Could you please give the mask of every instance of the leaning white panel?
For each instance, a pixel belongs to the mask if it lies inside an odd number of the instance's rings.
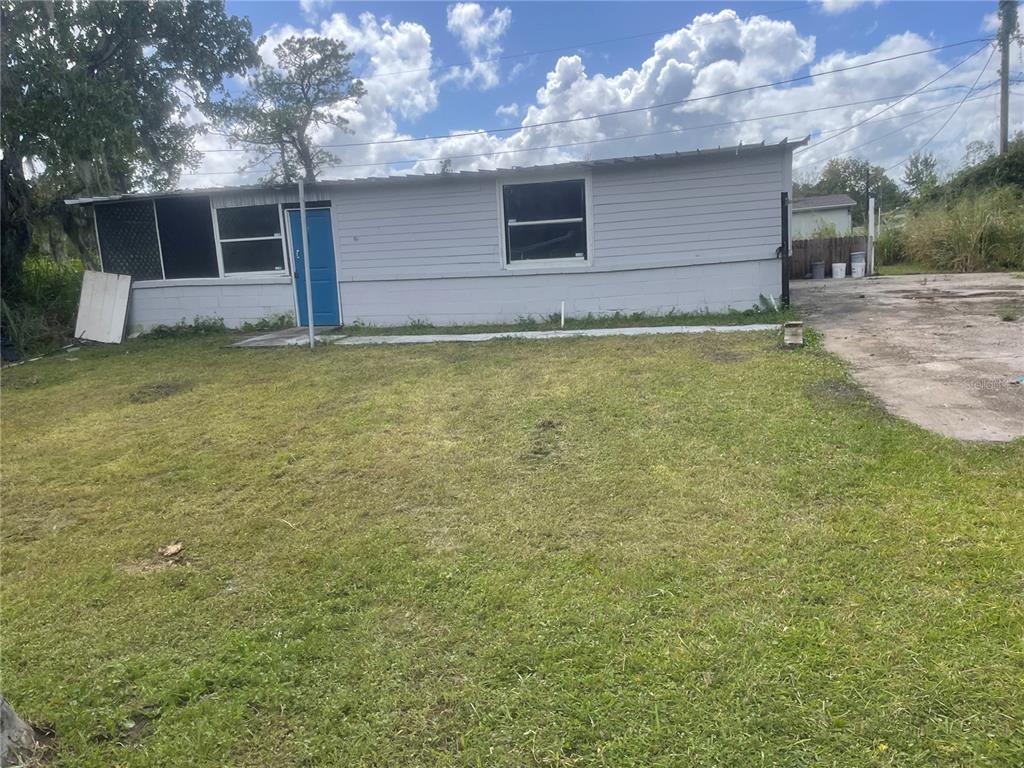
[[[75,334],[76,338],[106,343],[119,343],[123,340],[132,280],[131,276],[89,271],[84,271]]]

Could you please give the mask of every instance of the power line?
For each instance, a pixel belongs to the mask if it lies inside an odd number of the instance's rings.
[[[867,123],[921,92],[926,88],[949,74],[983,51],[986,46],[990,43],[992,39],[987,39],[985,44],[975,51],[946,70],[938,76],[914,91],[876,113],[867,117],[863,120],[850,126],[843,131],[825,139],[816,142],[796,151],[794,155],[803,153],[822,144],[835,139]]]
[[[839,155],[833,155],[830,159],[847,156],[859,149],[879,142],[891,136],[904,132],[908,128],[935,117],[936,112],[964,103],[965,102],[951,102],[938,106],[915,112],[904,113],[886,118],[881,118],[875,122],[880,122],[907,117],[917,114],[928,113],[923,117],[906,124],[895,130],[891,131],[849,148]],[[996,94],[987,94],[980,96],[976,96],[966,100],[971,102],[989,98]],[[995,81],[980,90],[988,90],[999,82]],[[807,167],[809,163],[794,167],[794,170]]]
[[[817,73],[813,73],[782,80],[742,87],[707,95],[612,111],[524,125],[493,128],[457,133],[410,138],[402,138],[338,144],[322,144],[319,148],[330,149],[388,145],[457,138],[512,132],[573,123],[600,118],[630,114],[672,106],[678,106],[809,80],[815,78],[849,71],[965,45],[983,40],[987,45],[992,38],[977,38],[950,44],[883,58]],[[935,82],[984,49],[982,47],[922,88]],[[206,152],[237,151],[252,151],[239,148],[220,148]]]
[[[489,156],[575,147],[607,142],[681,133],[693,130],[723,127],[762,120],[794,116],[889,100],[898,96],[889,96],[869,99],[828,106],[698,125],[660,131],[642,133],[552,145],[496,150],[489,152],[428,158],[416,158],[349,165],[325,166],[329,168],[356,168],[377,167],[420,162],[436,162],[446,159],[455,160],[472,159]],[[952,106],[958,102],[950,102],[946,104],[931,107],[924,110],[896,115],[882,120],[897,119],[927,112],[932,112]],[[233,171],[207,171],[183,174],[191,176],[229,174]],[[932,90],[927,92],[935,92],[960,88],[965,86],[952,86]],[[252,168],[248,171],[269,171],[271,168]],[[845,128],[829,129],[844,131]]]
[[[985,71],[987,70],[993,58],[996,49],[993,47],[988,60],[984,66],[979,72],[970,90],[964,96],[944,122],[923,144],[919,146],[915,152],[921,152],[934,140],[956,115],[967,99],[968,96],[973,92]],[[915,154],[913,153],[906,158],[898,163],[886,168],[886,172],[890,171],[906,162]]]

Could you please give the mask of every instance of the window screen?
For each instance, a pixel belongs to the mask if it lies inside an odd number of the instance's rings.
[[[219,231],[221,240],[281,236],[280,219],[277,205],[262,205],[256,206],[217,209]]]
[[[281,239],[273,239],[236,241],[221,242],[225,273],[279,271],[284,271]]]
[[[225,274],[253,272],[287,272],[279,208],[276,204],[217,209],[218,229]]]
[[[503,186],[503,202],[505,221],[506,258],[508,263],[549,259],[587,259],[585,181],[580,180],[508,185]]]
[[[152,200],[97,204],[94,209],[97,231],[104,271],[110,273],[127,274],[138,280],[162,279],[163,275],[161,267],[158,241]]]
[[[209,197],[190,197],[159,198],[155,202],[161,248],[166,279],[178,278],[215,277],[219,276]]]

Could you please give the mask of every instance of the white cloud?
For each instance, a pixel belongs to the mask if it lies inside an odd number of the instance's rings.
[[[869,0],[820,0],[820,5],[825,12],[832,15],[841,14],[853,9],[869,1]],[[880,4],[881,0],[871,0],[876,5]]]
[[[498,63],[492,60],[502,52],[501,40],[511,23],[512,13],[510,9],[494,9],[487,17],[478,3],[458,3],[447,8],[447,28],[455,36],[470,59],[470,65],[453,67],[446,79],[468,86],[476,82],[483,91],[492,88],[500,83]]]
[[[503,121],[501,122],[508,124],[518,118],[521,112],[521,109],[518,103],[513,102],[513,103],[506,105],[499,105],[495,111],[495,115]]]
[[[980,29],[980,31],[993,34],[999,31],[1000,23],[998,11],[993,11],[984,15]]]
[[[323,11],[327,9],[331,3],[331,0],[299,0],[301,9],[304,16],[311,21],[315,21]]]
[[[335,149],[347,166],[324,172],[325,179],[401,172],[397,166],[363,166],[359,164],[418,158],[414,172],[437,172],[437,157],[450,157],[456,170],[550,163],[585,157],[612,157],[814,136],[815,142],[876,114],[878,118],[798,155],[796,165],[806,171],[848,151],[885,167],[905,158],[940,126],[988,58],[985,50],[931,87],[959,88],[922,94],[880,114],[894,99],[756,121],[752,118],[908,94],[942,73],[972,49],[914,56],[784,86],[744,91],[731,96],[703,98],[718,93],[863,63],[933,47],[937,42],[912,33],[891,36],[872,50],[817,53],[815,37],[799,33],[794,23],[758,16],[743,18],[727,10],[695,17],[691,23],[655,41],[645,59],[617,72],[596,72],[585,55],[562,55],[542,78],[532,100],[501,104],[491,125],[448,124],[453,135],[496,125],[555,123],[534,129]],[[439,108],[441,96],[428,32],[421,25],[378,18],[367,12],[354,21],[339,13],[307,32],[340,37],[357,52],[359,71],[367,73],[367,95],[359,105],[343,107],[353,134],[331,130],[316,138],[323,143],[378,142],[409,137],[398,127]],[[995,96],[966,104],[929,148],[947,168],[958,165],[967,141],[995,138]],[[228,172],[238,156],[209,154],[204,168]],[[1014,98],[1010,131],[1024,128],[1024,110]],[[297,30],[273,28],[264,55],[274,42]],[[239,183],[239,178],[226,175],[199,180],[205,183]],[[625,113],[596,119],[558,122],[615,110]],[[995,59],[979,85],[988,85],[997,77]],[[652,104],[692,100],[679,106],[647,110]],[[220,146],[220,138],[203,137],[199,148]],[[495,152],[505,153],[461,160],[459,156]]]

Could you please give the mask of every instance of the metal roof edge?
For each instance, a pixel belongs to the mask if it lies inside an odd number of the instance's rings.
[[[627,156],[593,160],[574,160],[549,164],[468,171],[460,171],[454,174],[427,173],[372,177],[359,177],[347,179],[328,179],[306,184],[308,190],[337,187],[435,181],[453,177],[462,178],[470,177],[491,178],[506,175],[581,167],[595,167],[621,164],[675,161],[731,154],[736,155],[791,149],[808,144],[810,135],[798,141],[789,141],[788,137],[776,143],[758,142],[732,146],[635,156]],[[190,195],[204,195],[251,191],[292,191],[297,186],[293,183],[283,184],[257,184],[169,190],[153,192],[122,193],[113,195],[70,198],[64,200],[65,205],[83,205],[107,202],[149,199]]]

